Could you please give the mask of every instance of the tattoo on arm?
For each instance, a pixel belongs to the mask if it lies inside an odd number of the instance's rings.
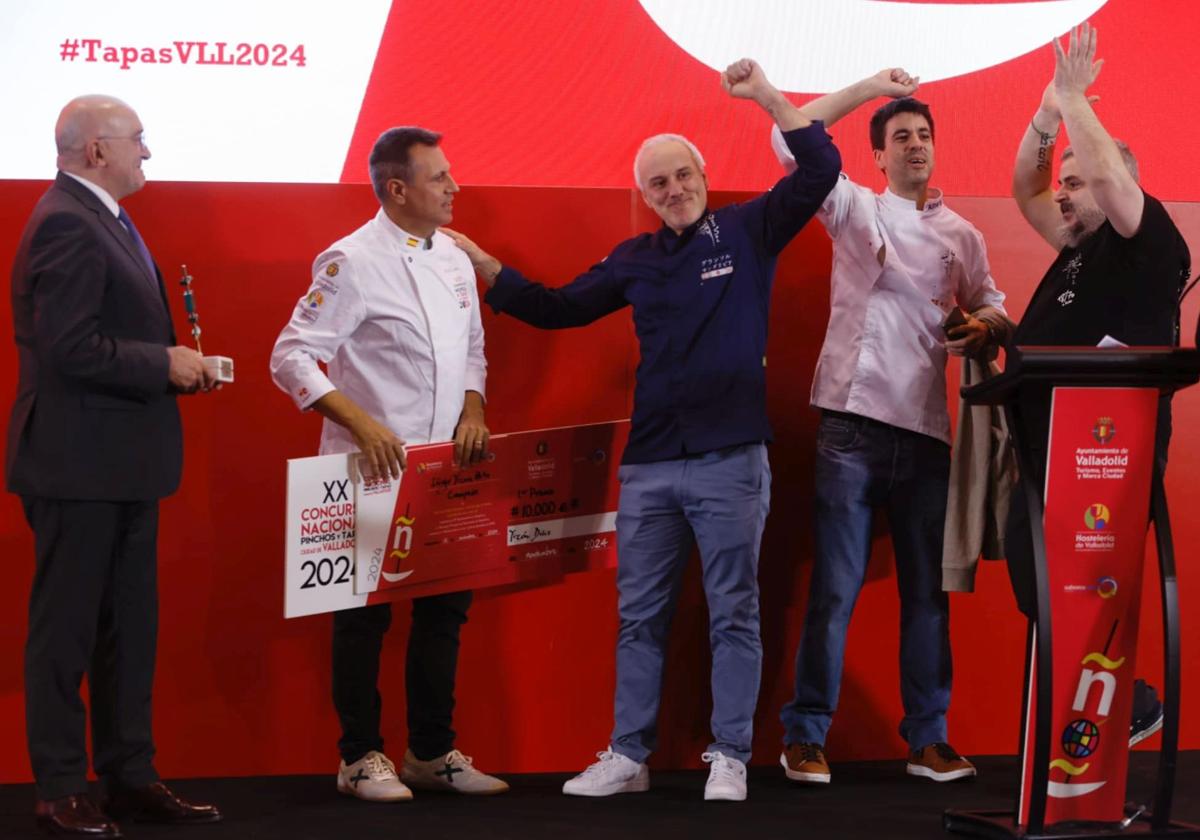
[[[1034,127],[1034,131],[1039,135],[1039,145],[1037,151],[1037,160],[1036,169],[1040,172],[1045,172],[1051,169],[1054,148],[1056,143],[1057,134],[1052,135],[1041,131]]]

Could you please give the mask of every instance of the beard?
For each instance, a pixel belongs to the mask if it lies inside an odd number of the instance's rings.
[[[1077,247],[1106,221],[1107,216],[1097,207],[1080,207],[1068,204],[1065,208],[1075,214],[1075,220],[1069,224],[1065,224],[1060,228],[1059,235],[1062,247]]]

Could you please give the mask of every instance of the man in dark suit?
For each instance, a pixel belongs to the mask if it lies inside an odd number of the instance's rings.
[[[38,824],[51,832],[118,837],[117,816],[174,823],[220,820],[217,809],[182,801],[160,782],[152,763],[151,699],[157,628],[156,553],[158,502],[179,486],[183,443],[175,394],[209,390],[214,384],[198,352],[176,344],[161,277],[133,222],[117,202],[145,185],[141,162],[150,157],[137,114],[123,102],[106,96],[85,96],[66,104],[56,124],[58,177],[37,204],[20,241],[12,272],[12,308],[19,363],[18,391],[9,427],[6,466],[7,490],[19,494],[35,539],[36,568],[30,601],[25,673],[28,746],[37,789]],[[78,690],[85,671],[88,676],[95,770],[107,790],[106,815],[87,796],[86,712]]]

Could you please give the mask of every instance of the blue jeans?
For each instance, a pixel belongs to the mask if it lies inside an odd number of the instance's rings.
[[[810,742],[823,745],[838,702],[847,629],[856,600],[863,584],[870,551],[873,512],[883,506],[888,514],[895,555],[897,582],[901,602],[900,645],[901,696],[905,713],[899,732],[913,750],[947,739],[945,717],[950,697],[952,675],[948,597],[941,589],[941,558],[948,486],[950,448],[940,440],[856,415],[825,411],[819,425],[815,474],[816,498],[815,532],[816,551],[805,621],[796,661],[795,696],[781,713],[787,744]]]
[[[764,444],[748,444],[692,457],[652,463],[623,465],[619,472],[621,487],[617,520],[619,617],[612,750],[643,763],[657,745],[656,728],[668,631],[678,596],[683,568],[694,542],[699,548],[710,623],[713,749],[745,762],[749,758],[762,661],[757,574],[759,549],[769,503],[771,473]]]

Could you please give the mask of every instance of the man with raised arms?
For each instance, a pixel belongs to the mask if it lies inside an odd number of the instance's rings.
[[[1059,253],[1040,282],[1013,337],[1013,344],[1095,346],[1107,337],[1128,345],[1177,345],[1179,341],[1179,303],[1190,269],[1190,250],[1162,204],[1140,188],[1137,161],[1127,146],[1111,137],[1093,109],[1087,91],[1100,72],[1102,62],[1096,61],[1097,33],[1086,23],[1071,33],[1066,51],[1055,40],[1055,72],[1020,142],[1013,177],[1013,194],[1025,219]],[[1029,616],[1034,610],[1032,539],[1024,491],[1018,482],[1011,504],[1006,539],[1010,575],[1020,608]],[[1140,680],[1136,682],[1130,745],[1157,731],[1162,725],[1162,707],[1153,689]],[[1049,397],[1039,405],[1027,405],[1023,413],[1025,442],[1033,448],[1038,468],[1044,472],[1050,411]],[[1170,398],[1160,400],[1155,459],[1165,468],[1171,429]],[[1066,126],[1072,145],[1062,153],[1057,190],[1052,187],[1052,167],[1060,126]]]
[[[875,161],[888,183],[881,194],[842,176],[816,215],[833,239],[830,322],[813,381],[811,403],[821,411],[815,467],[815,555],[805,619],[796,659],[794,698],[782,710],[785,749],[780,759],[788,778],[803,783],[829,783],[830,772],[823,749],[838,701],[847,629],[869,562],[873,515],[881,507],[888,512],[901,606],[900,637],[901,695],[905,714],[898,729],[910,748],[906,772],[943,782],[975,775],[975,768],[948,744],[946,721],[952,676],[948,597],[942,589],[942,549],[948,490],[951,441],[944,372],[948,354],[972,355],[1003,336],[1006,323],[1000,294],[991,277],[983,238],[971,224],[946,206],[940,191],[929,187],[934,165],[934,120],[927,105],[910,97],[919,81],[895,67],[805,105],[801,113],[828,126],[876,96],[894,97],[872,115],[869,134]],[[777,133],[772,143],[787,168],[793,164]]]
[[[698,544],[709,611],[712,654],[712,742],[702,758],[711,764],[705,799],[743,800],[762,656],[757,575],[759,546],[768,509],[771,476],[765,446],[773,437],[766,416],[765,357],[770,294],[777,256],[809,220],[836,180],[841,158],[820,123],[808,120],[767,80],[756,62],[743,58],[722,74],[722,84],[733,97],[753,99],[776,121],[799,167],[769,192],[745,203],[709,210],[703,158],[690,142],[675,134],[646,139],[634,160],[634,179],[645,201],[663,220],[661,228],[618,244],[605,260],[559,289],[528,281],[514,268],[502,265],[463,236],[456,237],[490,288],[484,300],[495,309],[542,328],[581,326],[631,305],[640,352],[630,437],[620,470],[621,489],[617,522],[619,615],[613,733],[599,760],[563,786],[567,795],[599,796],[648,789],[647,759],[654,748],[667,635],[684,565],[694,544]]]

